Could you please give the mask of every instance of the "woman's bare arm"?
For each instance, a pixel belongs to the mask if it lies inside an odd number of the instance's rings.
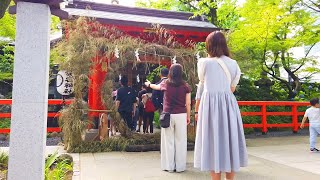
[[[187,116],[187,124],[191,123],[190,122],[191,110],[191,93],[187,93],[186,96],[186,102]]]
[[[234,93],[236,89],[236,87],[231,87],[231,91]]]
[[[159,85],[155,84],[150,84],[150,88],[152,88],[154,90],[160,90],[160,85],[158,84]]]
[[[200,99],[198,99],[196,100],[195,109],[195,119],[197,122],[198,118],[198,114],[200,102]]]
[[[154,90],[160,90],[160,84],[152,84],[150,83],[152,82],[148,81],[144,83],[146,84],[145,85],[148,87],[149,87]]]

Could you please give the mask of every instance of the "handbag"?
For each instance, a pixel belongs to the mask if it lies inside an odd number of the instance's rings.
[[[171,107],[170,108],[169,112],[161,112],[159,120],[160,120],[160,125],[162,128],[166,128],[170,127],[170,114],[172,111],[176,103],[176,98],[172,99],[175,101],[173,102]],[[177,97],[178,91],[178,87],[176,87],[176,91],[175,96],[172,97]]]

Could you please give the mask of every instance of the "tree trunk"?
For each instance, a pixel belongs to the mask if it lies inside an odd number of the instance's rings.
[[[11,1],[12,0],[1,0],[0,3],[0,19],[3,17]]]
[[[210,14],[212,23],[217,26],[218,26],[217,13],[217,8],[214,8],[210,9]]]

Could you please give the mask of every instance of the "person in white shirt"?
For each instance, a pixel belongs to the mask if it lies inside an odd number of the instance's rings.
[[[310,100],[311,107],[306,110],[304,117],[300,126],[301,130],[302,129],[304,128],[304,124],[308,117],[310,125],[310,127],[309,125],[310,139],[310,151],[313,152],[319,152],[319,150],[315,147],[318,134],[320,134],[320,109],[319,98],[314,98]]]

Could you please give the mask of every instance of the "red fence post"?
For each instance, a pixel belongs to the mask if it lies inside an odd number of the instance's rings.
[[[263,104],[261,108],[262,114],[262,134],[266,134],[268,130],[267,125],[267,107],[266,109],[267,105],[265,104]]]
[[[298,122],[298,118],[297,105],[293,105],[292,108],[292,123],[293,133],[297,133],[299,128]]]

